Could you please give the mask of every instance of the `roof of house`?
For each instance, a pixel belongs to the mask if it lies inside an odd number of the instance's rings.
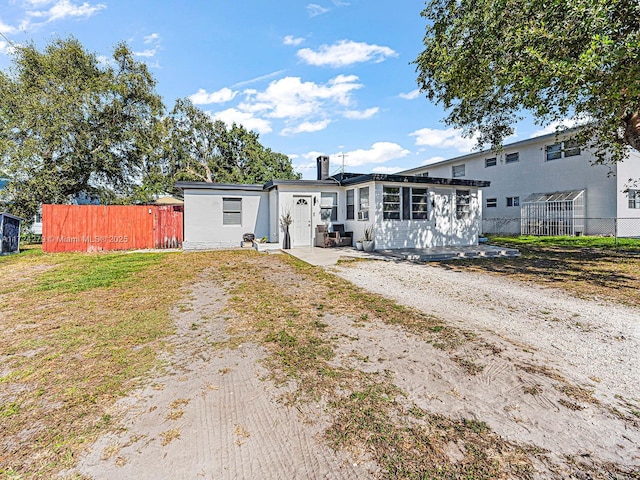
[[[222,190],[259,191],[270,190],[279,186],[298,186],[302,187],[317,186],[341,186],[346,187],[371,182],[407,183],[476,187],[489,187],[491,182],[487,181],[454,178],[446,178],[393,174],[372,174],[340,173],[324,180],[270,180],[263,185],[253,184],[230,184],[199,182],[177,182],[176,187],[182,189],[188,188],[193,189],[211,189]]]

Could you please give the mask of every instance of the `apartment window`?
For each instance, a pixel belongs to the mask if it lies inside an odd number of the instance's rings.
[[[497,198],[487,198],[486,201],[486,208],[493,208],[497,207]]]
[[[355,204],[355,194],[354,196],[355,191],[352,189],[346,191],[346,220],[354,220]]]
[[[242,225],[242,198],[223,198],[223,225]]]
[[[471,201],[470,190],[456,190],[456,215],[457,219],[462,219],[467,218],[470,214]]]
[[[385,186],[383,189],[383,219],[388,220],[399,220],[401,217],[401,196],[400,187],[389,187]]]
[[[415,220],[421,219],[420,220],[428,218],[428,197],[426,188],[411,188],[411,218]]]
[[[519,197],[517,196],[513,196],[515,197],[506,197],[506,206],[509,207],[519,207]]]
[[[505,159],[505,163],[509,164],[510,163],[514,163],[519,161],[519,152],[516,152],[512,153],[506,154]]]
[[[628,205],[630,209],[640,209],[640,190],[629,190],[628,193],[628,197],[629,203]]]
[[[497,159],[496,157],[492,157],[490,158],[486,158],[485,161],[485,168],[490,167],[496,166],[497,164]]]
[[[335,222],[338,218],[337,193],[323,192],[321,194],[321,219],[324,221],[330,221]]]
[[[557,160],[555,159],[560,159],[562,155],[562,146],[560,143],[556,143],[552,145],[548,145],[545,147],[546,153],[546,161]]]
[[[568,157],[580,155],[581,154],[581,150],[579,145],[577,141],[573,140],[569,140],[569,141],[564,142],[564,157]]]
[[[358,216],[358,220],[369,220],[369,187],[364,187],[359,189],[359,193]]]
[[[463,165],[457,165],[452,167],[452,177],[454,178],[461,177],[465,176],[465,164],[461,164]]]

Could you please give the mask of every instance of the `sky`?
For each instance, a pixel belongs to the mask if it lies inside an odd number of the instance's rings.
[[[127,0],[0,0],[0,69],[7,70],[11,63],[11,45],[32,42],[41,50],[53,39],[75,37],[90,51],[106,62],[118,42],[127,42],[138,60],[146,63],[157,81],[157,89],[169,111],[177,98],[189,97],[199,108],[228,123],[235,122],[259,133],[262,145],[289,156],[296,170],[306,179],[316,178],[316,156],[329,154],[332,174],[344,170],[361,173],[392,173],[469,153],[476,143],[442,122],[446,115],[441,106],[430,103],[417,89],[414,60],[421,51],[426,21],[419,15],[425,2],[414,0],[391,1],[373,0],[213,0],[205,1]],[[554,131],[525,120],[518,125],[511,142]]]

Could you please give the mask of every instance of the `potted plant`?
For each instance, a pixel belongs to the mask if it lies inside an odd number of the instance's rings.
[[[370,252],[374,250],[374,240],[373,236],[374,232],[374,228],[373,225],[369,225],[365,230],[364,235],[363,242],[363,250],[366,252]]]
[[[289,226],[293,223],[293,219],[290,211],[287,211],[281,215],[280,220],[280,225],[284,232],[283,246],[281,247],[284,249],[291,249],[291,243],[289,230]]]
[[[356,248],[358,251],[362,251],[363,249],[363,240],[364,239],[360,238],[356,240]]]

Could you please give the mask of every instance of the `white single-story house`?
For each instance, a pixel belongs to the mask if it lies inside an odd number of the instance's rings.
[[[499,233],[545,235],[601,235],[640,236],[640,189],[637,182],[640,177],[640,153],[631,149],[627,160],[614,165],[595,165],[596,156],[588,150],[572,144],[567,135],[552,133],[505,145],[501,153],[488,150],[477,152],[403,171],[399,175],[449,176],[455,179],[469,178],[487,180],[491,185],[483,189],[483,233]]]
[[[191,250],[234,247],[240,244],[244,234],[251,233],[272,243],[282,244],[284,236],[279,220],[288,213],[294,220],[290,227],[291,247],[316,246],[317,226],[326,225],[331,230],[334,225],[343,225],[345,231],[352,232],[354,241],[363,237],[366,228],[373,226],[375,249],[428,248],[439,246],[468,246],[477,244],[480,227],[482,202],[480,188],[489,186],[489,182],[466,179],[437,178],[426,176],[340,173],[329,177],[329,158],[321,155],[318,159],[318,180],[273,180],[261,185],[222,184],[199,182],[179,182],[175,185],[184,193],[184,250]]]

